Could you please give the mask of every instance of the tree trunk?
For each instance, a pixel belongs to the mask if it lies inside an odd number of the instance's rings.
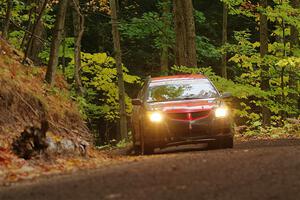
[[[298,84],[297,83],[297,76],[293,69],[292,68],[289,72],[289,82],[288,82],[290,89],[294,92],[290,92],[288,95],[289,98],[291,102],[292,106],[294,106],[296,107],[299,100],[299,96],[297,93]],[[291,39],[290,46],[292,54],[293,55],[294,55],[295,49],[299,48],[299,34],[298,29],[294,26],[292,26],[291,29]],[[293,8],[300,8],[300,1],[298,0],[291,0],[291,4]]]
[[[61,43],[62,47],[62,61],[61,59],[62,65],[62,71],[65,78],[66,78],[66,40],[65,42],[66,37],[65,35],[67,34],[63,33],[62,40],[62,45]]]
[[[161,72],[166,73],[168,72],[169,66],[169,49],[168,44],[169,42],[167,37],[167,33],[165,32],[164,38],[164,42],[161,51]],[[163,0],[162,3],[162,20],[164,25],[164,29],[167,30],[169,29],[171,25],[168,17],[170,14],[170,0]]]
[[[268,21],[267,17],[264,12],[265,11],[261,11],[260,14],[260,54],[261,58],[264,58],[268,53]],[[261,67],[261,89],[265,91],[266,91],[270,90],[269,79],[269,66],[263,62],[263,63]],[[263,126],[269,126],[271,121],[270,122],[271,114],[270,110],[267,106],[263,105],[262,108],[262,113],[263,117],[262,122]],[[267,6],[267,0],[260,0],[260,4],[264,10]]]
[[[40,21],[36,27],[35,31],[35,35],[33,36],[31,48],[29,49],[28,58],[29,58],[37,65],[41,65],[42,63],[41,59],[39,58],[39,54],[41,53],[44,48],[45,43],[40,39],[42,39],[46,40],[47,35],[46,32],[45,27],[42,21]]]
[[[123,77],[122,62],[121,55],[120,34],[118,28],[118,21],[117,16],[116,1],[114,0],[110,0],[112,24],[112,30],[114,46],[116,64],[118,80],[119,94],[120,114],[120,131],[121,139],[123,139],[127,138],[127,121],[126,117],[125,98],[125,91]]]
[[[224,1],[223,4],[223,23],[222,40],[222,45],[225,45],[227,42],[228,33],[227,29],[228,25],[228,6]],[[227,54],[225,51],[222,56],[222,67],[221,71],[222,77],[227,79]]]
[[[80,11],[80,7],[79,0],[72,0],[73,12],[72,11],[73,16],[74,36],[75,36],[74,49],[74,77],[76,90],[78,95],[81,96],[84,94],[84,90],[82,84],[80,73],[81,67],[81,42],[84,30],[84,17],[81,13]]]
[[[175,61],[176,65],[181,66],[196,67],[197,65],[196,42],[195,25],[193,11],[193,7],[192,0],[174,0],[174,16],[175,24],[176,42],[175,57]]]
[[[13,3],[12,0],[7,0],[7,6],[5,19],[3,28],[2,33],[2,35],[4,39],[8,39],[8,35],[10,23],[11,13]]]
[[[41,20],[42,17],[46,7],[48,0],[41,0],[43,1],[39,1],[39,4],[36,11],[38,14],[33,25],[31,34],[24,54],[23,65],[28,57],[31,59],[37,61],[35,60],[39,57],[38,56],[37,54],[39,53],[38,49],[42,49],[38,47],[42,45],[41,41],[36,38],[36,36],[41,36],[43,32],[43,24]]]
[[[64,29],[66,12],[67,10],[68,0],[60,0],[59,3],[59,9],[57,14],[56,19],[53,37],[52,40],[50,52],[50,56],[49,60],[46,74],[45,79],[47,83],[52,84],[53,84],[56,70],[58,63],[59,51],[59,47],[62,39],[63,29]]]
[[[28,17],[29,15],[28,20],[28,24],[26,30],[26,32],[25,32],[23,37],[22,40],[20,47],[20,49],[24,50],[22,49],[24,49],[27,42],[29,38],[28,39],[29,35],[28,32],[32,32],[32,25],[33,27],[32,21],[32,17],[34,10],[34,8],[32,8],[29,10]],[[29,1],[26,1],[26,6],[27,6],[31,5],[32,1],[31,0],[27,0]]]

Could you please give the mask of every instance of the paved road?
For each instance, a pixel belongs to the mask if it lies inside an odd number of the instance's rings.
[[[54,178],[49,180],[43,180],[38,183],[29,185],[21,185],[8,188],[0,189],[0,200],[16,199],[27,200],[61,199],[66,200],[87,199],[85,200],[96,199],[116,199],[129,200],[133,199],[140,200],[160,199],[164,200],[189,199],[218,199],[222,200],[233,199],[241,200],[254,199],[264,200],[265,199],[275,200],[279,199],[286,200],[300,200],[300,140],[281,140],[277,141],[261,141],[238,143],[234,149],[230,150],[221,150],[209,151],[185,149],[178,152],[171,151],[156,155],[131,158],[109,167],[104,167],[94,171]]]

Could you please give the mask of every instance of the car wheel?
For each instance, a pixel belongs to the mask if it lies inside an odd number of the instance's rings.
[[[141,126],[140,139],[139,137],[140,141],[139,139],[140,143],[140,153],[143,155],[147,155],[152,154],[154,153],[154,149],[155,149],[154,145],[145,138],[143,129],[142,128]]]
[[[219,141],[216,140],[208,142],[207,147],[208,150],[212,150],[220,148],[219,147],[218,142]]]
[[[227,137],[222,137],[208,143],[208,149],[211,150],[216,149],[220,149],[233,148],[233,137],[231,136],[225,136]]]
[[[223,148],[233,148],[233,137],[231,136],[227,136],[229,137],[225,137],[220,140],[220,144],[221,142],[220,147]]]
[[[141,149],[141,153],[142,155],[146,155],[153,154],[154,152],[154,145],[151,145],[153,144],[146,142],[144,139],[142,142]]]
[[[154,153],[154,148],[151,146],[145,146],[143,151],[143,155],[150,155]]]
[[[142,136],[140,142],[141,140],[140,150],[142,155],[146,155],[153,154],[154,152],[154,145],[148,141]],[[142,133],[141,135],[143,135]]]
[[[141,149],[140,145],[141,147],[140,143],[138,144],[136,137],[136,133],[133,127],[132,132],[132,136],[133,150],[134,154],[140,154]]]

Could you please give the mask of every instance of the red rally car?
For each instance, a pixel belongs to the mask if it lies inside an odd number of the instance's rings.
[[[132,122],[133,142],[136,149],[140,149],[143,154],[152,154],[155,148],[163,148],[169,146],[175,146],[183,144],[203,143],[207,143],[209,149],[224,148],[233,148],[233,135],[232,122],[229,108],[224,104],[224,99],[231,96],[228,92],[221,95],[209,79],[202,75],[177,75],[172,76],[153,78],[148,78],[139,94],[137,99],[132,99],[133,107]]]

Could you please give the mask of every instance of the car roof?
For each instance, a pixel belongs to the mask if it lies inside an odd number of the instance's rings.
[[[177,75],[169,76],[155,77],[151,78],[151,82],[158,82],[170,80],[184,80],[189,79],[187,80],[192,79],[206,79],[208,78],[201,74],[185,74],[183,75]]]

